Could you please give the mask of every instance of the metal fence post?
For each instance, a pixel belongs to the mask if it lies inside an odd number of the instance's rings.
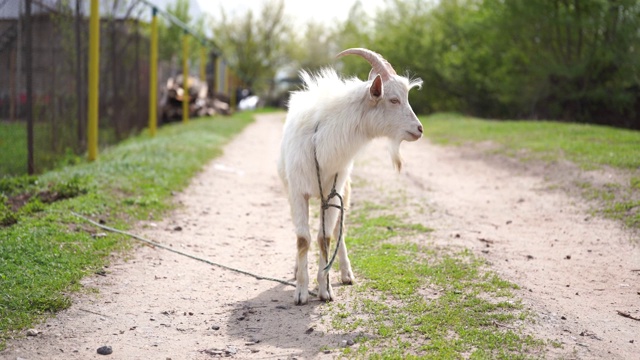
[[[90,21],[89,61],[88,110],[88,159],[92,161],[96,160],[98,151],[98,134],[99,74],[99,51],[100,31],[99,8],[99,0],[91,0]]]
[[[201,44],[200,51],[200,80],[206,83],[206,58],[207,60],[206,53],[206,49],[203,44]]]
[[[190,100],[189,93],[189,71],[188,67],[189,47],[189,35],[185,32],[183,35],[183,64],[183,102],[183,117],[182,119],[183,123],[187,123],[189,120],[189,104]]]
[[[35,170],[34,158],[33,109],[33,83],[32,42],[31,6],[32,0],[26,0],[25,13],[26,40],[25,57],[26,87],[26,106],[27,128],[27,145],[28,153],[27,157],[28,169],[28,174],[34,174]]]
[[[157,8],[153,7],[152,10],[151,33],[150,56],[150,86],[149,93],[150,91],[149,100],[149,128],[151,136],[155,136],[157,128],[157,104],[158,88],[157,84],[158,78],[158,37],[157,14]]]

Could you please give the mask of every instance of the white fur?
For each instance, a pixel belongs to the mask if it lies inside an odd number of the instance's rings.
[[[394,75],[380,86],[380,95],[372,91],[376,78],[365,82],[355,78],[341,79],[332,68],[327,68],[316,74],[301,71],[305,89],[292,93],[284,129],[278,171],[288,193],[295,230],[298,239],[298,255],[296,263],[296,274],[297,286],[294,296],[295,304],[305,304],[308,300],[308,287],[307,252],[310,242],[308,198],[320,198],[314,155],[315,146],[320,169],[323,193],[325,199],[330,192],[336,172],[338,176],[336,190],[345,197],[345,207],[348,207],[348,193],[349,181],[355,155],[375,137],[387,137],[390,141],[390,153],[394,165],[399,171],[401,166],[399,147],[402,140],[415,141],[422,136],[422,126],[408,103],[408,93],[411,88],[421,86],[422,81]],[[332,288],[322,269],[327,261],[321,253],[319,260],[318,282],[320,299],[327,301],[333,300]],[[353,276],[345,244],[341,241],[339,259],[342,283],[352,283]],[[328,238],[338,236],[336,223],[340,211],[331,208],[325,211],[325,232]],[[323,242],[321,224],[317,240]],[[391,100],[399,100],[398,104],[392,103]]]

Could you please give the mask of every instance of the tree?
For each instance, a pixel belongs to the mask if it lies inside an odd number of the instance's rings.
[[[222,17],[212,23],[214,36],[223,53],[224,58],[235,73],[247,86],[259,91],[267,88],[277,68],[287,63],[289,59],[287,52],[287,45],[292,36],[292,28],[284,13],[284,0],[271,0],[264,3],[261,10],[256,14],[250,10],[238,16],[230,17],[226,12],[222,11]]]
[[[158,19],[158,36],[159,44],[158,55],[160,60],[176,61],[182,58],[182,39],[185,33],[184,29],[159,14]],[[204,29],[205,21],[203,17],[194,20],[189,13],[190,7],[189,0],[178,0],[167,5],[165,11],[173,15],[191,29],[198,35],[204,38]],[[189,60],[195,61],[199,54],[196,40],[190,40]]]

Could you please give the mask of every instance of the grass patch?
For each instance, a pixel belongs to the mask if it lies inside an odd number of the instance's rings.
[[[640,169],[640,132],[597,125],[543,121],[507,121],[485,120],[453,114],[438,114],[421,119],[425,126],[425,133],[430,139],[443,144],[459,144],[467,142],[492,141],[511,151],[527,150],[532,152],[541,159],[554,159],[565,158],[589,170],[595,166],[604,165],[625,169]]]
[[[438,250],[407,240],[408,236],[421,239],[431,230],[419,225],[405,223],[395,216],[385,215],[369,217],[361,210],[354,218],[349,237],[352,264],[360,279],[360,284],[349,289],[357,294],[352,302],[331,304],[332,328],[355,334],[357,346],[341,349],[345,357],[384,359],[431,358],[482,358],[521,359],[533,357],[544,346],[544,342],[524,334],[519,328],[528,316],[512,292],[517,286],[501,279],[487,268],[483,260],[476,258],[467,250],[455,253],[443,249]]]
[[[27,134],[25,122],[0,122],[0,154],[3,154],[0,160],[0,175],[11,174],[22,174],[27,172]]]
[[[473,142],[482,142],[489,141],[499,146],[496,151],[522,159],[532,158],[537,160],[548,161],[568,160],[578,165],[585,170],[591,170],[606,166],[612,167],[630,175],[629,183],[618,184],[597,184],[585,181],[575,183],[586,199],[595,200],[596,208],[593,212],[617,220],[632,228],[640,228],[640,132],[603,126],[545,121],[506,121],[484,120],[453,114],[437,114],[423,119],[427,135],[437,143],[457,145]]]
[[[125,229],[141,219],[155,219],[171,207],[170,198],[171,192],[184,188],[195,173],[208,161],[221,153],[221,147],[226,141],[252,121],[253,113],[242,113],[228,118],[218,117],[194,120],[187,124],[175,124],[160,128],[156,137],[152,138],[145,134],[132,138],[104,151],[96,162],[81,164],[46,173],[38,177],[6,178],[0,179],[0,216],[14,216],[0,225],[0,351],[4,346],[4,342],[50,313],[66,308],[71,304],[66,293],[80,289],[79,281],[82,277],[98,270],[107,263],[109,254],[127,248],[128,240],[117,234],[96,237],[92,236],[96,230],[78,222],[69,212],[74,211],[96,218],[112,226]],[[12,206],[11,199],[27,195],[29,199],[18,209]]]

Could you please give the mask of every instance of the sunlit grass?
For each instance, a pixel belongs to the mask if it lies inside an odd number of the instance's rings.
[[[565,158],[589,169],[596,166],[605,165],[627,169],[640,169],[640,132],[636,131],[595,125],[546,121],[509,121],[485,120],[453,114],[439,114],[422,118],[427,136],[438,143],[449,144],[459,144],[467,142],[493,141],[512,151],[527,150],[541,158],[550,159]]]
[[[67,307],[71,304],[66,292],[78,289],[82,277],[97,270],[106,263],[109,254],[127,247],[128,241],[117,233],[94,237],[90,230],[84,228],[70,212],[74,211],[103,221],[112,226],[125,229],[131,226],[136,220],[157,218],[170,207],[170,192],[184,188],[195,173],[208,161],[221,153],[221,147],[232,136],[253,120],[250,112],[230,117],[218,117],[193,120],[188,124],[176,124],[160,128],[157,136],[153,138],[144,133],[102,152],[96,162],[65,167],[36,177],[8,178],[0,179],[0,219],[7,214],[16,218],[10,224],[0,225],[0,350],[4,342],[45,315]],[[26,205],[16,212],[9,207],[9,199],[21,194],[33,196]],[[38,197],[43,193],[69,194],[67,198],[48,204],[42,203]]]

